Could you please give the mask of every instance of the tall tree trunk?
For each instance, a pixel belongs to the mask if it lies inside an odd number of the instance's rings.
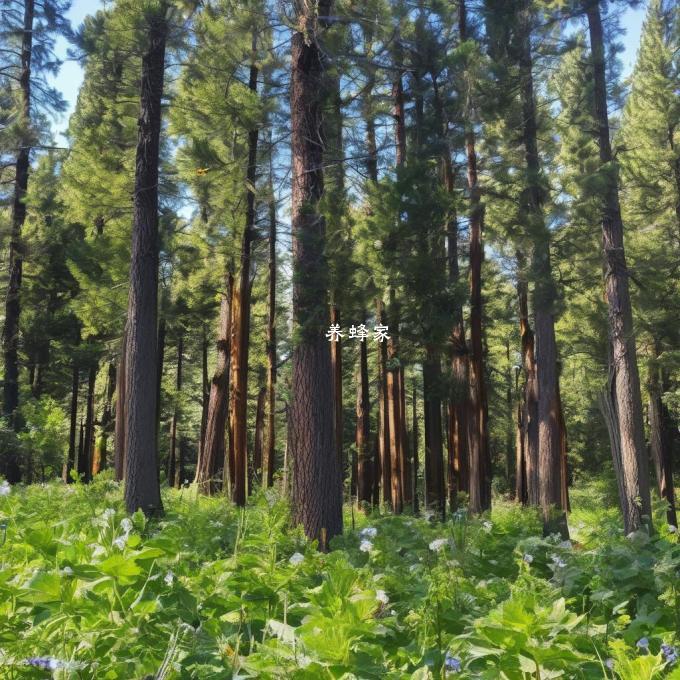
[[[172,487],[179,488],[181,484],[179,472],[178,458],[180,442],[178,447],[178,425],[180,416],[180,411],[179,402],[181,398],[181,393],[183,381],[183,361],[184,339],[183,331],[180,329],[177,344],[176,392],[171,425],[170,450],[168,458],[167,477],[168,485]],[[181,441],[181,431],[179,437]]]
[[[161,102],[163,91],[165,47],[167,33],[166,4],[162,1],[158,11],[147,17],[147,49],[142,58],[142,71],[140,83],[140,103],[139,130],[136,154],[134,209],[128,311],[126,366],[126,471],[125,498],[127,510],[132,513],[141,508],[146,515],[162,514],[162,508],[158,471],[156,433],[158,361],[158,187],[161,120]]]
[[[524,256],[518,251],[517,256],[519,275],[517,284],[519,304],[519,311],[521,346],[522,360],[525,379],[521,404],[519,439],[522,459],[519,465],[524,471],[525,490],[518,495],[518,499],[526,497],[526,503],[539,506],[538,462],[538,394],[534,348],[534,335],[529,322],[528,301],[528,285],[522,274],[524,267]]]
[[[229,365],[231,334],[231,303],[234,285],[233,276],[229,273],[221,302],[219,325],[216,344],[217,356],[216,368],[212,378],[206,423],[205,437],[196,469],[195,483],[201,493],[212,494],[217,487],[215,478],[220,464],[226,466],[226,433],[229,393]]]
[[[327,278],[324,252],[325,223],[317,208],[324,190],[323,151],[324,142],[322,118],[325,71],[325,57],[319,45],[319,29],[317,16],[328,17],[332,10],[332,0],[322,0],[316,12],[300,13],[298,27],[292,38],[291,93],[292,167],[293,316],[298,337],[292,354],[292,399],[289,423],[290,446],[294,457],[293,486],[293,511],[295,521],[302,524],[308,537],[319,541],[319,548],[326,551],[330,538],[342,532],[342,471],[335,451],[333,381],[329,343],[325,336],[328,319]]]
[[[125,409],[127,400],[126,395],[126,372],[127,330],[124,330],[121,345],[119,365],[117,376],[116,387],[115,426],[114,458],[115,480],[122,481],[125,475],[125,462],[126,418]]]
[[[470,355],[469,363],[470,407],[468,415],[470,486],[470,509],[474,512],[478,513],[491,508],[491,463],[488,442],[488,414],[486,404],[482,320],[483,312],[481,271],[483,258],[483,246],[482,242],[484,211],[477,173],[477,158],[475,146],[475,135],[472,124],[468,122],[465,127],[465,142],[467,165],[467,181],[470,194]],[[461,42],[467,40],[467,24],[466,5],[464,0],[459,1],[459,29]]]
[[[198,448],[198,457],[201,457],[201,450],[204,444],[208,409],[208,405],[210,393],[210,384],[208,372],[208,338],[206,324],[202,324],[202,335],[201,356],[202,362],[201,366],[202,376],[201,420],[200,437]]]
[[[554,310],[556,291],[552,276],[550,257],[550,233],[546,225],[543,210],[544,192],[537,140],[537,129],[532,68],[531,35],[532,18],[529,3],[525,2],[521,12],[522,34],[519,62],[520,94],[522,105],[523,137],[527,175],[526,211],[530,237],[533,242],[533,255],[532,270],[534,281],[535,345],[536,375],[538,391],[538,472],[539,499],[542,510],[545,534],[559,530],[564,539],[568,537],[568,529],[562,503],[562,471],[561,428],[562,417],[558,395],[557,349],[554,326]]]
[[[380,467],[380,474],[382,486],[382,503],[391,506],[392,502],[390,450],[390,429],[388,401],[387,368],[387,345],[384,341],[379,346],[379,391],[378,456]],[[380,299],[377,303],[376,316],[379,324],[385,325],[385,319],[383,303]]]
[[[95,415],[94,411],[95,391],[95,385],[98,367],[98,362],[94,361],[89,367],[88,378],[88,385],[86,407],[85,434],[83,452],[83,461],[85,476],[84,481],[89,482],[92,476],[94,453],[95,424],[94,421]]]
[[[269,270],[268,293],[267,349],[267,399],[268,403],[267,414],[266,459],[266,486],[271,487],[273,483],[275,460],[276,433],[275,428],[276,388],[277,371],[276,364],[277,351],[276,342],[276,283],[277,277],[276,236],[277,238],[276,205],[270,180],[270,188],[272,192],[269,209],[269,255],[268,264]]]
[[[22,135],[21,147],[17,155],[15,167],[14,193],[12,204],[11,231],[9,251],[9,278],[5,303],[5,318],[3,330],[4,367],[3,398],[3,415],[8,418],[10,426],[18,431],[20,423],[15,413],[19,403],[19,375],[18,352],[20,310],[20,292],[22,280],[23,252],[21,241],[22,231],[26,216],[26,197],[30,165],[30,149],[29,142],[31,115],[31,64],[33,41],[34,0],[25,0],[23,28],[21,42],[21,71],[19,82],[21,93],[21,123],[25,130]],[[17,454],[12,451],[4,453],[2,469],[7,480],[11,483],[18,483],[21,478],[21,469]]]
[[[70,413],[69,441],[67,458],[63,468],[62,477],[63,481],[67,483],[71,483],[71,473],[76,463],[76,444],[78,399],[79,385],[79,368],[77,363],[74,359],[72,371],[72,385]]]
[[[359,369],[357,373],[356,420],[355,442],[357,459],[356,481],[357,489],[357,502],[370,505],[372,494],[372,463],[369,451],[370,427],[370,409],[368,375],[367,344],[365,339],[360,341]]]
[[[585,0],[584,8],[587,13],[592,55],[595,116],[598,127],[598,141],[604,184],[602,188],[602,226],[605,263],[605,292],[608,304],[609,330],[611,349],[611,383],[620,441],[622,488],[626,497],[624,523],[626,533],[636,530],[644,523],[651,525],[651,504],[647,457],[645,449],[641,395],[636,354],[636,347],[623,238],[623,226],[619,202],[617,169],[611,150],[608,115],[604,43],[599,3],[595,0]]]
[[[230,371],[231,377],[230,421],[233,439],[234,473],[233,481],[233,503],[244,507],[246,500],[248,457],[247,433],[248,362],[249,350],[251,270],[251,248],[255,226],[255,187],[257,168],[257,148],[259,131],[256,127],[249,132],[247,178],[246,217],[241,246],[240,268],[237,292],[234,299]],[[249,88],[252,92],[257,93],[258,69],[256,63],[256,33],[252,32],[252,57],[249,79]]]
[[[658,364],[658,359],[661,352],[660,342],[655,341],[655,361],[650,363],[648,374],[648,383],[649,401],[648,412],[650,435],[650,446],[651,456],[654,463],[658,490],[661,497],[666,503],[666,518],[669,525],[677,527],[677,520],[674,485],[673,480],[673,426],[670,414],[662,399],[663,392],[667,389],[667,381],[664,371]]]

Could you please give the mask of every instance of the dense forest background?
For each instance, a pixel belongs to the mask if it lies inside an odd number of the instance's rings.
[[[489,508],[493,492],[543,507],[546,524],[567,527],[549,508],[569,508],[568,486],[595,474],[607,476],[618,490],[626,528],[634,529],[650,515],[649,484],[664,496],[674,525],[672,466],[678,447],[678,267],[680,251],[679,18],[676,2],[649,1],[635,65],[625,82],[619,77],[620,15],[633,2],[365,2],[276,5],[265,2],[115,2],[93,11],[78,28],[66,21],[67,1],[3,1],[0,85],[4,332],[4,416],[0,442],[4,474],[11,482],[92,476],[111,466],[119,479],[132,474],[129,508],[160,509],[157,486],[195,482],[208,494],[224,488],[239,505],[258,485],[292,484],[298,514],[311,536],[338,532],[341,498],[371,505],[455,507],[466,501],[475,512]],[[85,74],[63,144],[53,133],[54,116],[63,110],[54,41],[67,38]],[[338,498],[311,519],[312,498]],[[332,323],[341,329],[342,340],[327,336]],[[382,324],[390,330],[382,343],[374,332]]]

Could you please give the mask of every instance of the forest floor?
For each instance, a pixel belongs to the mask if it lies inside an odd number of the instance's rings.
[[[161,521],[148,521],[140,514],[126,518],[120,486],[105,473],[89,486],[54,483],[10,490],[0,497],[0,522],[6,525],[6,538],[0,550],[0,679],[25,678],[169,679],[174,678],[488,678],[529,679],[564,678],[679,679],[680,591],[680,545],[677,531],[664,523],[661,507],[656,514],[658,533],[623,536],[615,504],[603,482],[572,490],[571,541],[542,537],[537,513],[497,499],[491,514],[474,519],[459,511],[442,524],[433,517],[370,515],[346,509],[344,536],[335,539],[331,553],[319,554],[298,529],[290,529],[287,504],[273,491],[259,494],[246,511],[236,510],[224,498],[197,498],[192,488],[164,493],[165,515]]]

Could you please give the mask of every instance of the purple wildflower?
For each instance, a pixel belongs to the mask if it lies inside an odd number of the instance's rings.
[[[447,652],[445,658],[445,667],[448,672],[460,672],[462,667],[461,660],[457,657],[453,656],[450,652]]]
[[[64,662],[51,657],[32,657],[25,660],[25,664],[31,666],[47,670],[55,670],[64,667]]]

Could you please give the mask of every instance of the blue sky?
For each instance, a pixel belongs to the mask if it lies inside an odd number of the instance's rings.
[[[82,70],[78,64],[74,61],[67,60],[68,43],[60,37],[56,49],[58,56],[64,60],[60,73],[53,81],[55,85],[62,93],[68,104],[68,111],[55,122],[55,131],[57,135],[66,129],[69,116],[73,111],[83,76]],[[624,77],[630,73],[635,61],[645,10],[644,6],[635,10],[628,8],[621,17],[621,24],[626,34],[621,38],[625,50],[621,56]],[[82,22],[85,16],[96,11],[103,4],[97,0],[74,0],[68,16],[74,28],[78,27]]]

